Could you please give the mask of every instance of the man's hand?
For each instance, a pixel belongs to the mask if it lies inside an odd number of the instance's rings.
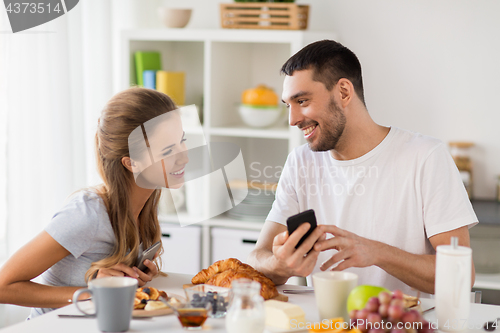
[[[316,228],[324,232],[332,234],[335,237],[325,240],[319,241],[315,244],[314,249],[319,252],[325,250],[334,249],[338,251],[328,260],[323,263],[320,268],[322,271],[326,270],[337,263],[340,263],[332,270],[340,271],[350,267],[366,267],[376,265],[377,255],[378,255],[381,243],[361,237],[355,234],[339,228],[333,225],[320,225]]]
[[[326,237],[323,231],[316,228],[306,240],[301,244],[299,248],[295,249],[295,247],[303,236],[305,235],[311,226],[309,223],[303,223],[300,227],[295,230],[292,235],[288,235],[288,231],[280,233],[273,238],[272,251],[276,263],[275,270],[279,272],[280,275],[288,277],[295,276],[299,276],[304,277],[309,275],[313,271],[318,257],[321,250],[314,249],[314,244],[318,241],[323,241]]]

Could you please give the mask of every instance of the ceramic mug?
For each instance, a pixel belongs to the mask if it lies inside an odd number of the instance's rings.
[[[101,331],[106,332],[123,332],[129,329],[137,286],[137,280],[129,277],[107,277],[93,280],[89,282],[89,288],[77,290],[73,296],[73,302],[78,310],[87,316],[97,316],[98,326]],[[77,300],[82,293],[90,293],[95,307],[95,313],[89,313],[80,308]]]
[[[342,317],[347,320],[348,316],[347,311],[347,299],[350,292],[357,286],[358,280],[358,276],[354,273],[338,271],[325,271],[313,274],[312,278],[317,306],[321,320]]]

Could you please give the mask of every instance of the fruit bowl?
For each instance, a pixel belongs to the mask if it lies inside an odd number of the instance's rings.
[[[267,127],[273,125],[278,119],[282,113],[282,109],[278,106],[256,106],[243,104],[239,106],[239,113],[244,123],[252,127],[260,127],[258,128]]]

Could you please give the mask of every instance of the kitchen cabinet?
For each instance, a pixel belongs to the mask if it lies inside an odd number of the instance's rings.
[[[259,235],[259,231],[242,230],[238,230],[223,228],[211,228],[211,238],[212,252],[211,261],[214,262],[218,260],[224,259],[232,257],[238,259],[243,262],[247,263],[247,257],[254,248]]]
[[[162,270],[175,273],[183,273],[195,275],[201,269],[200,265],[201,251],[201,231],[200,227],[196,226],[181,227],[177,225],[169,224],[162,224],[162,242],[164,251],[161,256],[162,262]]]
[[[311,42],[324,39],[336,39],[335,33],[329,32],[264,30],[187,29],[142,29],[123,32],[121,38],[121,88],[125,89],[136,82],[133,57],[135,51],[160,51],[163,70],[185,72],[185,91],[186,105],[196,104],[203,121],[201,127],[185,127],[188,149],[212,142],[232,142],[240,147],[248,180],[257,180],[263,182],[276,182],[289,151],[304,142],[301,131],[287,125],[286,112],[271,128],[252,128],[244,124],[237,111],[243,90],[265,83],[281,97],[283,77],[279,72],[282,65],[290,56]],[[201,228],[201,267],[206,267],[219,256],[231,257],[232,248],[227,247],[225,252],[219,252],[218,244],[213,244],[211,228],[223,228],[248,232],[255,239],[264,222],[248,222],[231,219],[225,216],[222,200],[228,193],[224,183],[220,185],[215,178],[206,176],[184,185],[186,205],[174,214],[161,214],[160,221],[166,225],[180,223],[184,225],[195,224]],[[243,256],[251,246],[246,243],[238,255]],[[197,238],[194,234],[186,233],[186,243]],[[183,252],[177,251],[186,261],[190,261]]]

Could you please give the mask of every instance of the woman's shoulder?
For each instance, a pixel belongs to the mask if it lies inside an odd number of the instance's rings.
[[[64,205],[61,210],[54,215],[55,217],[61,214],[68,215],[85,217],[98,220],[104,217],[108,218],[107,217],[107,211],[104,203],[101,197],[95,190],[89,189],[83,189],[73,193],[73,194],[68,197]]]

